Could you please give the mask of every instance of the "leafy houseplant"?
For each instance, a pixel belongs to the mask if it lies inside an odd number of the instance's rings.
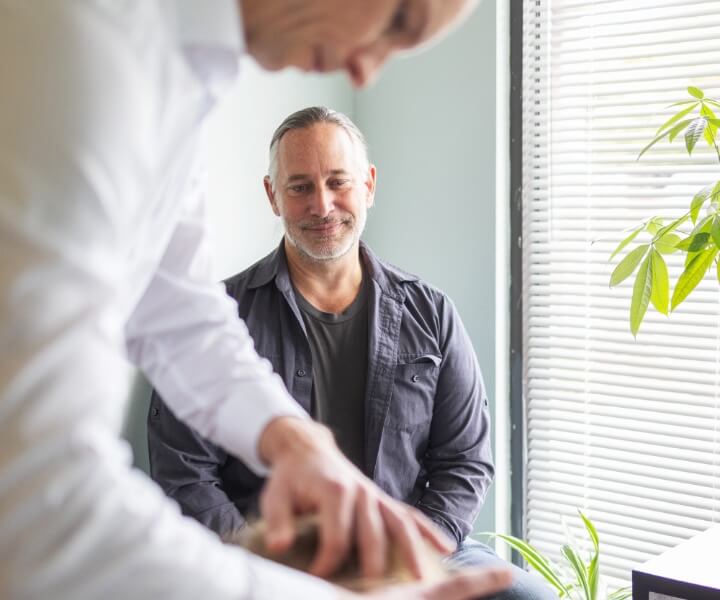
[[[665,316],[680,305],[696,287],[715,263],[718,280],[720,280],[720,263],[717,258],[720,247],[720,180],[706,186],[695,194],[686,213],[673,220],[658,216],[649,219],[631,230],[612,253],[610,261],[642,234],[650,240],[636,246],[624,256],[611,275],[610,287],[617,285],[637,271],[633,288],[630,312],[630,329],[636,337],[649,304]],[[697,87],[687,87],[690,98],[670,105],[681,108],[658,129],[654,138],[640,153],[638,159],[653,146],[665,138],[672,142],[682,135],[687,153],[691,155],[701,137],[715,151],[720,162],[717,134],[720,121],[714,111],[720,108],[720,102],[707,96]],[[675,286],[670,299],[668,269],[663,256],[678,251],[685,253],[684,269]],[[700,217],[703,207],[707,211]]]
[[[543,577],[556,591],[561,599],[576,600],[624,600],[631,597],[631,591],[629,587],[620,588],[608,594],[601,579],[599,560],[599,539],[596,529],[588,517],[578,510],[593,546],[593,551],[586,561],[582,557],[582,551],[574,546],[571,539],[561,547],[561,553],[566,565],[556,565],[528,543],[518,538],[509,535],[490,533],[484,534],[500,538],[520,553],[527,563]]]

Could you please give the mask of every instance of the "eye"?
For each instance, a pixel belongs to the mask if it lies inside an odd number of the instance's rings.
[[[349,183],[351,181],[348,179],[334,179],[329,182],[329,186],[332,188],[338,188],[343,187]]]
[[[394,45],[399,48],[410,48],[415,46],[421,42],[428,18],[427,5],[424,3],[411,0],[403,0],[397,7],[385,31],[385,37],[393,41]]]
[[[292,193],[299,194],[306,193],[309,189],[309,184],[298,184],[294,185],[288,186],[288,191]]]
[[[408,29],[409,25],[408,18],[408,0],[403,0],[396,10],[387,28],[387,32],[392,34],[405,33]]]

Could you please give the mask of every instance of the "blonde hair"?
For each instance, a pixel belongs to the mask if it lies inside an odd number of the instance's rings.
[[[268,551],[265,545],[265,537],[267,529],[263,521],[258,521],[224,538],[224,542],[241,546],[256,554],[284,565],[307,573],[318,548],[318,531],[317,520],[314,516],[298,518],[296,524],[296,538],[292,547],[285,553],[273,554]],[[335,584],[356,591],[366,591],[394,584],[413,581],[414,579],[398,549],[391,546],[389,557],[389,565],[385,575],[376,579],[370,579],[363,577],[356,549],[353,549],[345,562],[329,580]],[[426,581],[439,581],[447,577],[448,571],[441,563],[441,555],[425,543],[420,554],[423,570],[427,574]]]

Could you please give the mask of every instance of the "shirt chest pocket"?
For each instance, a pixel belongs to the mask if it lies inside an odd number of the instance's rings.
[[[428,424],[432,418],[434,401],[442,357],[434,354],[418,354],[416,355],[399,355],[394,375],[394,385],[388,413],[387,425],[394,429],[411,431]]]

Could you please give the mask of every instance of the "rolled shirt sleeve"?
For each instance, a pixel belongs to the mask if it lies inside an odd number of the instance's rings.
[[[126,336],[129,356],[145,373],[176,416],[207,438],[241,459],[259,475],[268,472],[258,454],[258,439],[265,426],[276,417],[286,415],[307,419],[307,415],[288,393],[280,377],[274,373],[269,362],[258,356],[244,323],[237,317],[237,305],[226,293],[222,284],[211,283],[211,255],[207,238],[202,193],[202,165],[194,161],[196,174],[187,189],[179,221],[160,263],[126,326]]]

